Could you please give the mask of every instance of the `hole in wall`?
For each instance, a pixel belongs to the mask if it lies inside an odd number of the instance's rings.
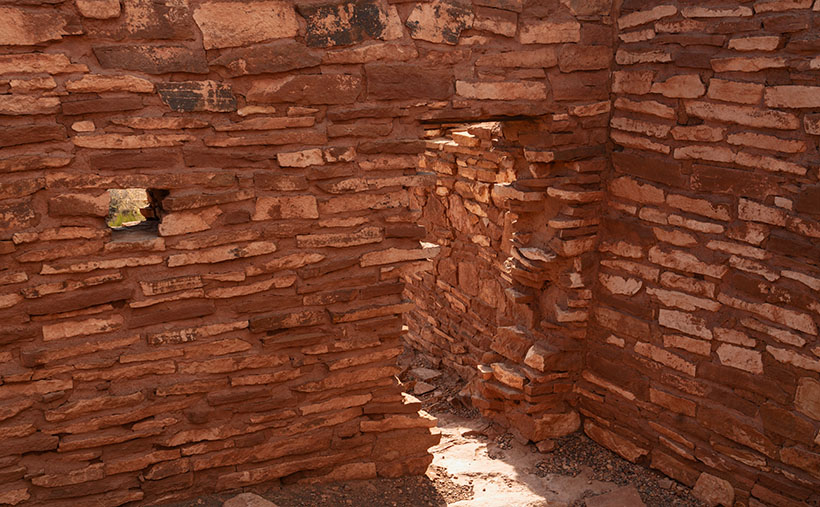
[[[163,198],[168,195],[168,190],[137,188],[121,188],[119,189],[109,189],[109,213],[106,219],[107,226],[113,230],[115,235],[131,234],[139,231],[144,232],[157,231],[162,215],[161,203]]]

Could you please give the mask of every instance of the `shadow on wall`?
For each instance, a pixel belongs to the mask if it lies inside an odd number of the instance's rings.
[[[548,446],[551,440],[579,429],[580,423],[571,388],[582,367],[582,348],[591,297],[591,285],[601,201],[601,174],[606,167],[604,147],[555,149],[551,137],[568,126],[548,117],[448,126],[428,130],[428,142],[420,166],[436,173],[436,186],[416,190],[413,203],[423,210],[422,221],[428,232],[426,241],[440,245],[439,256],[419,266],[419,272],[409,277],[406,291],[417,306],[406,315],[409,343],[471,380],[472,402],[485,415],[510,427],[525,439]]]

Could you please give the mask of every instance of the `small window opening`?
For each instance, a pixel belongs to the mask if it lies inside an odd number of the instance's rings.
[[[109,189],[109,212],[106,222],[109,227],[116,231],[156,229],[162,215],[161,201],[169,194],[167,190],[135,188],[128,188],[124,189]]]

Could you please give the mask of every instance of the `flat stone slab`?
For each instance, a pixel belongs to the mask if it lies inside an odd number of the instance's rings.
[[[439,377],[443,374],[439,371],[434,369],[421,367],[417,368],[410,369],[410,374],[422,381],[428,381]]]
[[[230,499],[223,503],[223,507],[277,507],[277,505],[269,501],[258,495],[250,493],[243,493]]]
[[[590,498],[586,499],[586,507],[646,507],[635,487],[631,486],[626,486],[613,490],[608,493]]]

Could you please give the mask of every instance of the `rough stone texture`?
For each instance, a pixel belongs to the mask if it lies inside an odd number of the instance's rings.
[[[193,10],[193,18],[202,32],[205,49],[246,46],[250,44],[267,40],[294,37],[298,31],[298,21],[294,8],[289,2],[271,1],[230,2],[218,1],[212,1],[203,3]]]
[[[609,187],[608,218],[599,243],[601,274],[637,280],[643,286],[633,294],[623,294],[622,285],[601,283],[594,295],[597,316],[615,313],[650,332],[644,337],[599,317],[587,336],[586,373],[577,385],[580,411],[606,422],[618,437],[658,453],[675,455],[676,465],[665,466],[653,457],[652,464],[668,474],[690,471],[675,478],[689,484],[707,505],[793,505],[817,502],[820,483],[816,474],[817,403],[818,341],[818,266],[814,246],[820,237],[816,186],[820,175],[807,150],[818,149],[811,125],[817,104],[816,71],[809,70],[810,58],[796,45],[782,45],[785,18],[807,20],[788,27],[789,38],[808,39],[818,18],[808,2],[756,2],[753,7],[725,1],[696,6],[625,4],[620,16],[618,52],[631,55],[614,66],[614,118],[610,135],[619,152],[612,154],[616,175],[630,180]],[[590,374],[605,376],[611,385],[595,382]],[[743,22],[762,28],[745,30]],[[663,160],[653,152],[670,154]],[[668,59],[648,55],[674,55]]]
[[[0,477],[15,477],[0,488],[0,503],[41,505],[163,504],[218,490],[334,477],[352,465],[380,476],[424,473],[436,435],[431,420],[405,405],[393,376],[404,323],[409,342],[470,379],[470,396],[484,413],[537,444],[580,427],[601,444],[726,501],[730,486],[739,504],[818,504],[820,257],[817,52],[818,2],[621,3],[618,13],[605,1],[496,2],[459,0],[334,2],[130,0],[2,2],[0,21],[0,148]],[[104,225],[107,188],[153,188],[155,227],[112,232]]]

